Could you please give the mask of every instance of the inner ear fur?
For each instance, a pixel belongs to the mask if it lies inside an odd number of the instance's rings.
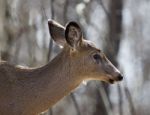
[[[66,25],[65,36],[67,43],[72,47],[76,48],[82,41],[82,31],[80,27],[76,22],[72,21],[73,22],[70,22]]]

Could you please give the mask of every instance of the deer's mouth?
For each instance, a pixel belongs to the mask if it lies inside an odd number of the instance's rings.
[[[111,79],[110,78],[108,82],[111,84],[114,84],[115,80]]]
[[[115,84],[113,83],[121,81],[123,80],[123,76],[120,74],[116,77],[109,75],[108,74],[108,78],[107,82],[111,84]]]

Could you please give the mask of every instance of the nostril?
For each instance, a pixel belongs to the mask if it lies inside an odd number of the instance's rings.
[[[118,76],[118,80],[120,81],[124,78],[123,77],[120,73]]]

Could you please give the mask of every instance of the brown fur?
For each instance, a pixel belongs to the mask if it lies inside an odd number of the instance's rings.
[[[53,60],[46,65],[42,67],[36,68],[26,68],[16,67],[5,62],[0,62],[0,115],[35,115],[47,109],[52,106],[62,98],[67,95],[73,90],[85,79],[96,79],[109,82],[110,79],[116,81],[118,80],[117,76],[121,73],[114,71],[116,68],[109,62],[105,56],[102,57],[109,66],[112,66],[113,69],[107,68],[111,70],[109,74],[104,71],[105,69],[104,65],[100,64],[100,65],[95,63],[93,58],[93,54],[97,53],[103,55],[99,49],[98,49],[92,44],[85,40],[83,40],[79,47],[75,49],[70,47],[71,46],[65,43],[65,45],[61,53],[56,56]]]

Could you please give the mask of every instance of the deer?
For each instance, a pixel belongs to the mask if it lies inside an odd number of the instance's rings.
[[[48,19],[48,23],[49,31],[52,38],[58,45],[63,47],[61,51],[54,59],[43,66],[39,67],[31,68],[26,68],[18,66],[12,65],[5,61],[0,61],[0,115],[36,115],[46,110],[51,107],[58,102],[58,101],[78,87],[80,83],[84,80],[97,80],[106,82],[112,84],[115,82],[121,81],[123,79],[123,75],[121,73],[108,59],[103,52],[94,45],[94,43],[88,40],[84,39],[82,30],[80,26],[77,22],[72,21],[68,23],[65,27],[53,20]]]

